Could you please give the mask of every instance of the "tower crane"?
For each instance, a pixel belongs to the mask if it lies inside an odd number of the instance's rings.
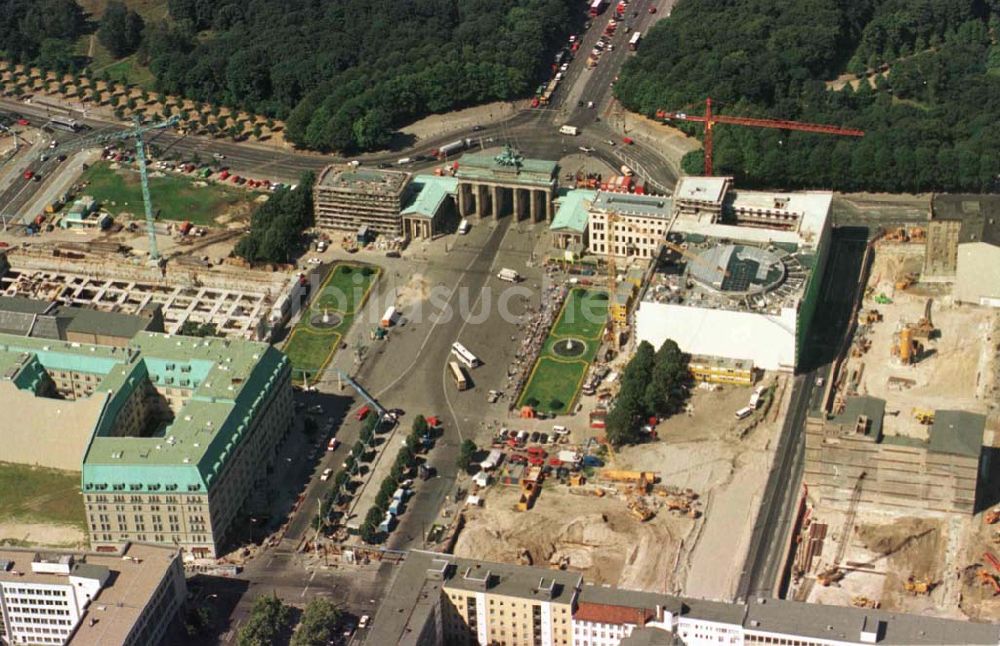
[[[705,265],[713,265],[711,262],[681,246],[669,241],[664,242],[665,246],[685,258],[692,262]],[[713,268],[722,272],[725,277],[730,277],[730,273],[726,268],[716,265]]]
[[[134,139],[136,148],[136,159],[139,166],[147,232],[150,246],[150,260],[153,265],[160,265],[161,258],[156,240],[155,225],[146,164],[145,144],[143,137],[145,133],[170,127],[179,122],[179,117],[175,116],[156,123],[142,124],[138,116],[134,116],[132,126],[127,129],[115,132],[100,132],[68,142],[59,149],[65,154],[93,147],[102,146],[112,142]],[[34,162],[45,150],[34,153],[29,159],[29,163]]]
[[[712,110],[712,98],[706,98],[704,115],[698,115],[660,110],[656,114],[657,118],[663,120],[677,120],[704,123],[704,176],[713,176],[713,129],[716,124],[727,124],[753,127],[779,129],[858,137],[864,136],[864,131],[860,130],[824,124],[817,124],[794,121],[731,116],[714,114]]]

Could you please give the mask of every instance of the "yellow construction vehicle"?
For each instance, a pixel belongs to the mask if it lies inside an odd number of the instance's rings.
[[[822,586],[827,587],[834,583],[843,579],[845,574],[843,570],[835,566],[831,566],[817,574],[816,579]]]
[[[920,424],[929,425],[933,424],[935,417],[935,412],[929,409],[915,408],[913,410],[913,416]]]
[[[600,479],[616,482],[638,483],[643,480],[649,483],[655,483],[659,481],[658,473],[652,472],[629,471],[609,469],[605,469],[600,471],[598,475]]]
[[[647,521],[653,517],[653,512],[638,499],[632,499],[627,504],[627,508],[633,516],[641,522]]]
[[[569,477],[569,486],[582,486],[585,482],[585,477],[580,473],[572,473]]]
[[[904,590],[911,593],[911,594],[920,595],[928,594],[932,588],[932,582],[927,578],[918,579],[911,574],[903,584]]]
[[[1000,583],[995,576],[983,568],[977,571],[977,576],[980,582],[984,584],[989,585],[993,588],[993,592],[994,596],[1000,594]]]
[[[906,289],[910,287],[916,280],[917,276],[913,273],[908,273],[896,280],[894,287],[897,291],[901,291]]]
[[[880,602],[876,600],[870,599],[864,596],[856,595],[851,597],[851,605],[860,608],[865,608],[876,609],[880,608]]]

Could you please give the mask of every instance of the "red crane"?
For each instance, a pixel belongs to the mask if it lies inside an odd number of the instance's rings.
[[[715,124],[727,124],[756,127],[780,129],[860,137],[865,135],[864,131],[823,124],[816,124],[792,121],[730,116],[713,114],[711,98],[706,98],[704,115],[692,115],[681,112],[670,112],[661,110],[656,113],[657,118],[665,120],[675,119],[692,122],[700,122],[705,124],[704,145],[704,174],[710,177],[713,173],[712,132]]]

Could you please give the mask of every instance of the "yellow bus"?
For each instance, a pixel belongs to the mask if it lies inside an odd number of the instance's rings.
[[[469,385],[464,369],[455,361],[449,361],[449,370],[456,386],[457,390],[462,391],[466,390]]]

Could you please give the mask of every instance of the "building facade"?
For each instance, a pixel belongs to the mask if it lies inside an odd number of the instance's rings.
[[[958,302],[1000,308],[1000,197],[989,195],[944,195],[934,195],[928,220],[922,281],[954,282],[953,295]]]
[[[0,437],[8,448],[4,458],[82,471],[82,489],[91,543],[94,548],[113,547],[130,541],[158,543],[182,548],[195,556],[215,557],[254,489],[267,486],[267,471],[293,416],[289,361],[269,344],[214,338],[196,338],[141,332],[124,348],[0,335],[0,404],[16,406],[25,414],[0,430]]]
[[[409,173],[400,171],[363,168],[354,168],[347,166],[329,166],[321,172],[314,185],[313,194],[316,226],[322,229],[356,232],[365,225],[377,233],[391,236],[397,236],[403,234],[401,212],[410,179]]]
[[[589,206],[589,252],[601,258],[610,254],[620,258],[636,258],[648,260],[656,257],[665,240],[672,214],[672,202],[670,198],[646,195],[638,195],[609,192],[598,192]]]
[[[367,646],[505,645],[644,646],[681,643],[691,646],[824,646],[882,644],[889,646],[939,646],[943,644],[1000,644],[1000,625],[951,620],[852,607],[830,606],[764,598],[728,603],[585,584],[579,575],[547,568],[490,563],[424,551],[411,551],[398,569],[363,643]]]
[[[170,623],[184,602],[186,586],[178,552],[171,548],[142,545],[126,545],[120,552],[93,554],[45,554],[24,550],[0,550],[0,641],[11,644],[50,644],[146,646],[160,643]]]
[[[689,360],[688,369],[693,379],[700,382],[746,386],[751,386],[754,382],[754,367],[752,361],[700,355],[694,355]]]
[[[506,147],[499,155],[475,154],[462,155],[455,176],[457,180],[457,201],[459,218],[471,215],[496,219],[509,212],[518,220],[526,218],[533,222],[542,221],[551,222],[553,218],[553,201],[555,197],[557,180],[557,163],[549,161],[525,158],[512,148]]]

